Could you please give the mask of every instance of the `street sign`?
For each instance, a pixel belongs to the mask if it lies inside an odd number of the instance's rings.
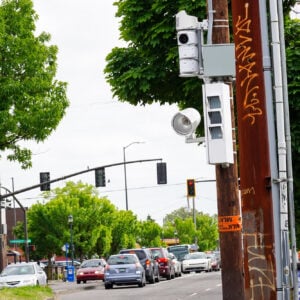
[[[63,245],[62,249],[63,251],[68,252],[69,246],[69,244],[67,243]]]
[[[10,240],[10,243],[16,243],[14,244],[22,243],[26,243],[26,240],[22,239],[17,239],[15,240]],[[27,243],[31,243],[31,239],[27,239]]]

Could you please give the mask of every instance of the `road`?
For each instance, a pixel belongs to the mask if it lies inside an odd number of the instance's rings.
[[[109,290],[105,290],[103,282],[87,282],[89,283],[79,285],[74,282],[50,282],[49,285],[55,292],[58,300],[82,300],[86,299],[90,300],[95,299],[124,300],[128,299],[133,300],[141,299],[150,300],[158,300],[162,299],[167,300],[182,300],[187,299],[191,300],[195,299],[208,300],[222,300],[221,272],[213,272],[209,273],[202,273],[198,274],[194,273],[184,275],[181,277],[170,280],[161,279],[160,283],[148,284],[143,288],[133,286],[123,287],[114,286],[114,288]]]

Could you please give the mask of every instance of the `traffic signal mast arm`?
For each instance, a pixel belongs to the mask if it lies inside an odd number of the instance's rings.
[[[46,184],[50,184],[59,181],[89,172],[94,171],[98,169],[112,167],[127,164],[140,163],[144,162],[157,161],[162,161],[162,158],[158,158],[156,159],[147,159],[141,160],[129,161],[111,164],[101,166],[93,168],[91,168],[64,176],[37,184],[29,187],[14,191],[15,192],[8,193],[0,196],[1,198],[2,199],[22,193],[33,189],[38,188]]]

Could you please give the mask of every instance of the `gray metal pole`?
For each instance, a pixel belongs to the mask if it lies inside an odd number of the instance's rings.
[[[278,17],[279,23],[279,31],[281,50],[281,61],[283,89],[284,120],[285,128],[285,136],[287,152],[287,175],[288,193],[289,215],[290,232],[291,242],[292,261],[292,265],[293,291],[294,299],[298,299],[298,293],[297,260],[296,233],[295,232],[295,214],[294,203],[293,180],[292,150],[291,142],[290,123],[289,111],[288,90],[287,77],[286,60],[285,49],[284,26],[282,1],[277,0],[279,13]]]
[[[123,154],[124,170],[124,174],[125,190],[125,198],[126,208],[126,212],[128,209],[128,197],[127,184],[127,180],[126,165],[126,160],[125,151],[126,147],[123,147]]]
[[[124,147],[123,148],[123,156],[124,168],[124,172],[125,188],[125,194],[126,206],[126,210],[128,210],[128,195],[127,180],[126,163],[126,159],[125,150],[129,147],[134,144],[140,144],[145,142],[134,141],[136,142],[133,142]]]
[[[283,271],[282,275],[283,281],[283,293],[284,299],[290,299],[290,289],[292,285],[292,277],[290,260],[289,241],[289,225],[288,202],[288,191],[287,168],[287,153],[285,129],[285,116],[283,84],[283,71],[282,66],[286,63],[282,61],[282,46],[286,42],[280,36],[280,27],[279,16],[282,15],[282,6],[279,10],[277,0],[270,0],[270,5],[271,31],[272,35],[273,57],[274,79],[274,85],[275,95],[277,128],[278,150],[278,163],[279,171],[278,182],[280,189],[280,196],[281,244],[282,257],[281,258]]]

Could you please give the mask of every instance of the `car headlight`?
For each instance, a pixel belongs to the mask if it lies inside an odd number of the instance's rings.
[[[141,272],[142,271],[138,270],[137,269],[136,274],[141,274]]]

